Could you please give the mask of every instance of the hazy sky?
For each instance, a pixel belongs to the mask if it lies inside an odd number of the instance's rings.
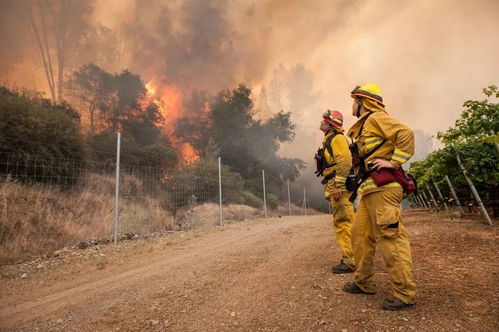
[[[380,86],[389,112],[412,127],[422,129],[430,135],[447,128],[459,117],[463,101],[472,98],[482,98],[481,88],[499,82],[499,0],[412,0],[370,0],[253,0],[186,1],[164,0],[96,0],[89,20],[92,25],[99,23],[112,29],[120,38],[133,40],[123,65],[140,74],[147,80],[156,76],[164,76],[184,87],[215,89],[229,88],[242,81],[247,82],[257,93],[262,86],[268,86],[275,68],[281,63],[287,68],[300,63],[313,74],[313,91],[320,93],[316,102],[307,107],[303,121],[300,125],[315,133],[314,138],[321,139],[317,129],[321,112],[330,107],[344,112],[347,128],[355,119],[350,115],[352,102],[349,93],[356,84],[376,83]],[[25,30],[22,35],[16,36],[12,29],[6,34],[9,22],[4,19],[4,33],[0,34],[2,64],[4,81],[44,89],[43,73],[36,61],[36,53],[29,49],[22,49],[23,57],[17,56],[8,48],[15,38],[30,39]],[[15,6],[11,0],[0,0],[4,9]],[[12,66],[6,65],[5,61],[12,61]]]

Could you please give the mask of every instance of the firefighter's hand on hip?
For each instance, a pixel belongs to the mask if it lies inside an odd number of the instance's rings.
[[[384,168],[390,168],[390,169],[394,168],[394,167],[390,161],[382,159],[377,159],[373,162],[372,163],[373,165],[376,170],[380,170]]]

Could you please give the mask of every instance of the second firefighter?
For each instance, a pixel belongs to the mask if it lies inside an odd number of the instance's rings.
[[[322,147],[318,152],[316,157],[318,164],[318,175],[324,175],[324,181],[323,179],[325,197],[329,202],[333,216],[333,225],[337,243],[341,250],[342,254],[342,259],[338,265],[333,266],[332,272],[337,274],[348,273],[352,273],[355,268],[352,249],[351,238],[351,230],[354,213],[352,204],[349,200],[350,193],[346,190],[345,181],[352,164],[348,141],[343,134],[343,117],[340,112],[327,110],[323,115],[320,126],[320,130],[324,132],[325,136],[322,143]]]

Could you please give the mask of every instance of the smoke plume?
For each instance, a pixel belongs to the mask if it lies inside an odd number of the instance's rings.
[[[111,72],[118,72],[126,68],[141,75],[145,82],[152,79],[174,85],[188,95],[193,90],[206,90],[211,93],[234,86],[240,82],[248,82],[259,99],[255,104],[271,113],[282,110],[293,112],[293,119],[299,120],[296,143],[283,150],[286,155],[310,159],[322,136],[317,128],[320,115],[326,108],[338,109],[344,113],[346,127],[352,124],[350,91],[354,85],[370,82],[380,84],[389,112],[412,127],[419,128],[429,135],[449,127],[460,114],[462,102],[472,98],[481,98],[481,88],[497,82],[499,75],[499,40],[497,15],[499,2],[493,0],[389,1],[261,0],[257,1],[199,0],[96,0],[85,18],[89,26],[76,37],[79,49],[71,54],[68,73],[86,63],[92,62]],[[37,1],[1,0],[0,71],[3,81],[22,87],[47,89],[26,9]],[[306,81],[292,81],[280,87],[275,85],[277,68],[290,72],[300,67],[304,74],[289,77]],[[297,100],[301,90],[306,90],[310,99]],[[280,104],[272,100],[272,93],[283,96]]]

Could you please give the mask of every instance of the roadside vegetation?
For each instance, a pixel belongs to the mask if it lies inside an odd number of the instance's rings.
[[[458,155],[477,189],[487,208],[491,209],[495,217],[499,216],[499,187],[499,152],[497,148],[499,125],[499,90],[495,85],[483,89],[486,100],[469,100],[463,103],[464,110],[454,126],[445,131],[438,133],[437,138],[442,142],[443,147],[431,153],[423,160],[412,163],[410,171],[417,178],[420,188],[424,188],[426,185],[433,186],[433,180],[441,188],[447,188],[445,176],[449,177],[459,196],[467,207],[476,206],[469,187],[457,162],[456,156]]]
[[[279,213],[279,201],[286,202],[283,184],[298,177],[305,164],[301,160],[278,157],[279,144],[293,140],[295,127],[290,120],[290,113],[279,112],[267,119],[254,119],[255,110],[250,89],[244,84],[211,96],[204,92],[193,92],[189,100],[184,103],[183,117],[172,120],[159,102],[150,96],[140,77],[126,70],[114,76],[91,63],[73,72],[66,83],[68,100],[56,104],[38,92],[9,90],[5,87],[0,87],[0,222],[1,264],[52,252],[56,249],[90,239],[108,238],[112,232],[114,205],[114,178],[116,151],[116,132],[122,132],[121,166],[120,233],[130,232],[143,234],[189,228],[180,221],[193,208],[207,204],[218,204],[218,156],[222,162],[223,204],[230,207],[246,205],[256,210],[251,215],[256,217],[263,213],[261,171],[266,169],[268,213]],[[187,143],[193,150],[187,159],[183,150]],[[218,214],[210,222],[218,222]],[[231,219],[240,219],[236,212]]]

